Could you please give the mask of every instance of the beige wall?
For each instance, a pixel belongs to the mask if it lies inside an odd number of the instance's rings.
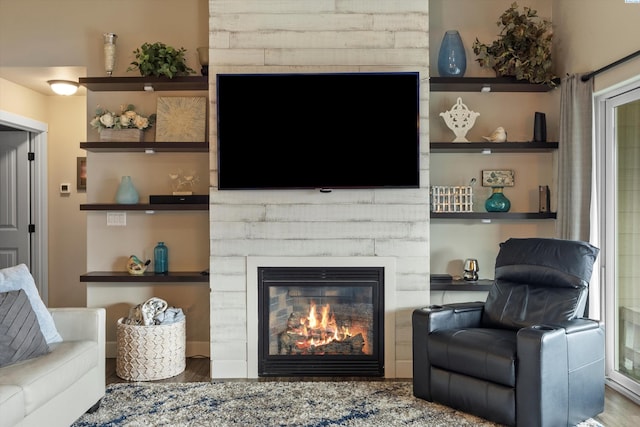
[[[48,97],[29,89],[4,79],[0,77],[0,110],[8,111],[12,113],[45,123],[49,122],[48,111]]]
[[[553,2],[553,19],[555,31],[555,40],[557,69],[558,75],[592,72],[639,50],[640,36],[640,4],[625,4],[623,0],[558,0]],[[640,68],[640,56],[635,59],[601,74],[595,77],[595,90],[597,91],[619,83],[627,79],[638,76]]]

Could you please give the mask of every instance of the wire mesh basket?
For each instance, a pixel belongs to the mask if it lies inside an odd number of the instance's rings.
[[[470,186],[430,186],[430,207],[432,212],[473,212],[473,188]]]

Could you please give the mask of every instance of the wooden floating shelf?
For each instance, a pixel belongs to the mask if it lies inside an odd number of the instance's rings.
[[[482,142],[430,142],[430,152],[437,153],[478,153],[482,154],[503,153],[508,153],[545,152],[549,152],[557,150],[559,145],[558,142],[503,142],[501,143],[484,141]]]
[[[132,275],[127,272],[97,271],[86,273],[80,276],[80,282],[131,282],[136,283],[140,282],[151,283],[209,283],[209,275],[198,272],[187,271],[183,272],[170,272],[166,274],[156,274],[152,272],[146,272],[142,275]]]
[[[209,209],[209,203],[183,203],[161,204],[127,204],[105,203],[90,203],[86,204],[80,204],[80,211],[189,211],[200,210],[205,211]]]
[[[447,291],[489,291],[493,283],[493,280],[484,279],[480,279],[474,282],[461,280],[451,280],[447,281],[439,280],[430,280],[430,290]]]
[[[429,81],[431,91],[444,92],[548,92],[556,88],[543,84],[533,84],[526,81],[517,80],[513,77],[485,78],[484,77],[431,77]],[[554,80],[556,85],[560,83],[560,79]]]
[[[169,91],[208,90],[208,76],[182,76],[169,79],[166,77],[83,77],[79,78],[79,84],[92,91]]]
[[[557,218],[557,213],[553,212],[544,213],[534,212],[469,212],[465,213],[461,212],[430,212],[430,218],[435,219],[454,219],[477,220],[532,220],[555,219]]]
[[[80,142],[80,148],[92,152],[139,152],[143,153],[164,152],[209,152],[209,142],[123,142],[101,141],[99,142]]]

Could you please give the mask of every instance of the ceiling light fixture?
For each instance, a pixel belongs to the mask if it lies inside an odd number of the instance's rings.
[[[59,95],[69,96],[75,94],[77,91],[79,86],[77,82],[66,80],[50,80],[46,83],[48,83],[53,91],[54,92]]]

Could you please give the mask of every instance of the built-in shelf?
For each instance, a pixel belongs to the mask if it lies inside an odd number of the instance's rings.
[[[209,142],[203,142],[123,142],[101,141],[99,142],[80,142],[80,148],[91,152],[140,152],[144,153],[163,152],[209,152]]]
[[[484,212],[430,212],[430,219],[457,219],[480,220],[533,220],[556,219],[558,214],[554,212]]]
[[[545,84],[535,84],[509,77],[490,78],[478,77],[430,77],[430,90],[441,92],[549,92],[555,88]],[[558,84],[559,80],[554,83]]]
[[[431,280],[430,285],[430,290],[447,291],[489,291],[493,283],[493,280],[484,279],[480,279],[473,282],[472,281],[456,280],[445,281],[441,280]]]
[[[430,152],[435,153],[478,153],[482,154],[501,153],[521,153],[544,152],[550,152],[558,149],[558,142],[505,142],[501,143],[484,141],[482,142],[430,142]]]
[[[166,77],[83,77],[79,78],[79,84],[92,91],[173,91],[208,90],[208,76],[182,76],[169,79]]]
[[[209,209],[209,203],[190,203],[154,204],[127,204],[105,203],[89,203],[85,204],[80,204],[80,211],[189,211],[200,210],[205,211]]]
[[[146,272],[141,275],[132,275],[125,271],[94,271],[80,275],[80,282],[112,282],[153,283],[174,283],[178,282],[185,283],[209,283],[209,275],[201,272],[183,271],[185,272],[170,272],[166,274],[156,274],[152,272]]]

